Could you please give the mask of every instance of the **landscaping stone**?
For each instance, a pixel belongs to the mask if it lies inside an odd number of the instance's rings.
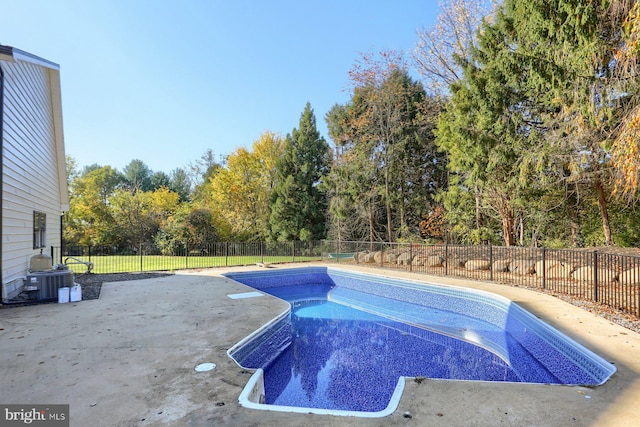
[[[577,268],[572,274],[573,279],[593,283],[594,279],[594,269],[590,266]],[[609,283],[617,279],[617,274],[613,271],[604,268],[602,269],[598,269],[598,283]]]
[[[466,262],[464,266],[466,270],[472,271],[481,270],[489,270],[491,266],[490,262],[488,260],[476,259],[474,260],[470,260]]]
[[[396,261],[398,265],[411,265],[412,258],[413,258],[411,253],[409,252],[404,252],[398,256],[397,261]]]
[[[376,262],[375,259],[375,253],[367,253],[365,257],[363,262],[366,263],[370,263],[372,264]]]
[[[543,263],[547,270],[547,271],[554,266],[558,264],[560,264],[560,262],[556,260],[548,260],[544,261],[540,260],[535,263],[535,271],[538,276],[542,277],[543,275]]]
[[[354,255],[354,259],[356,259],[356,262],[359,263],[364,263],[368,262],[366,260],[368,256],[368,252],[364,251],[360,252],[359,252]]]
[[[506,272],[509,270],[509,266],[510,262],[509,260],[496,260],[491,267],[492,271],[497,272]]]
[[[624,285],[629,285],[640,284],[640,267],[636,267],[627,270],[621,273],[619,277],[619,282]]]
[[[431,255],[424,258],[424,265],[427,267],[442,267],[445,260],[444,258],[438,255]]]
[[[573,271],[573,267],[571,265],[562,263],[556,263],[551,266],[547,267],[547,271],[545,277],[549,279],[563,279],[570,278]]]
[[[515,274],[519,274],[524,275],[529,274],[533,274],[535,270],[535,265],[532,261],[520,259],[521,260],[513,260],[509,265],[509,271]]]
[[[462,258],[451,258],[447,260],[446,261],[447,265],[451,267],[458,268],[464,268],[467,262],[467,260]]]

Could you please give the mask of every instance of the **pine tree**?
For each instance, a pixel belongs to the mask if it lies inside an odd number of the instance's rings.
[[[328,165],[329,147],[325,140],[320,134],[316,126],[316,120],[311,104],[307,103],[299,122],[299,129],[293,129],[292,133],[286,136],[284,154],[276,164],[276,185],[271,200],[271,214],[269,220],[269,234],[271,239],[279,241],[304,240],[315,240],[324,238],[326,234],[325,226],[327,206],[325,194],[319,187],[321,178],[328,173]]]

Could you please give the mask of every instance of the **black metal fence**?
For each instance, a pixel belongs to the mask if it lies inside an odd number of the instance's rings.
[[[640,257],[583,250],[485,246],[440,245],[330,241],[291,242],[217,242],[195,249],[185,249],[162,255],[153,247],[141,245],[134,249],[122,250],[114,247],[96,246],[51,247],[51,255],[55,263],[66,264],[77,273],[85,273],[90,266],[93,273],[120,273],[237,266],[243,265],[317,261],[360,265],[441,276],[488,281],[509,285],[542,289],[602,304],[640,318]]]
[[[132,249],[122,249],[112,246],[81,246],[51,247],[51,255],[54,263],[65,264],[77,273],[86,273],[89,269],[93,273],[120,273],[154,271],[167,271],[185,269],[222,267],[248,265],[260,263],[270,264],[275,263],[313,261],[322,260],[322,242],[306,241],[290,242],[214,242],[196,249],[185,248],[167,253],[159,253],[155,246],[140,245]]]
[[[332,241],[324,244],[329,247],[327,258],[337,263],[354,263],[367,266],[458,278],[489,281],[503,284],[542,289],[602,304],[640,318],[640,257],[607,253],[590,250],[577,250],[516,247],[446,245],[436,245]]]

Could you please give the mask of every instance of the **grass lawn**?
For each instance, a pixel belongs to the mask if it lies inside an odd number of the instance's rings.
[[[195,268],[204,268],[248,265],[262,262],[267,263],[300,262],[321,260],[320,256],[311,257],[273,256],[262,256],[258,255],[252,256],[174,256],[152,255],[106,255],[108,256],[74,257],[82,261],[89,261],[93,263],[92,273],[101,274],[152,271],[166,271]],[[87,268],[80,264],[70,264],[70,269],[79,274],[86,272]]]

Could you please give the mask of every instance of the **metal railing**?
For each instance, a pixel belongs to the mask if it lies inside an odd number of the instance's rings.
[[[99,246],[81,246],[51,247],[51,255],[54,262],[63,264],[70,259],[69,268],[79,274],[87,272],[87,263],[91,263],[93,273],[121,273],[239,266],[243,265],[319,261],[341,264],[352,264],[448,277],[488,281],[507,285],[535,288],[599,303],[640,318],[640,257],[599,252],[591,250],[576,250],[516,247],[411,244],[374,242],[314,241],[297,242],[215,242],[203,247],[193,248],[186,247],[169,253],[161,253],[153,246],[140,245],[135,249],[123,250],[113,247]]]
[[[440,276],[487,281],[508,285],[542,289],[553,293],[569,295],[579,299],[596,302],[640,318],[640,257],[607,253],[590,250],[580,250],[487,246],[439,245],[332,241],[324,243],[332,250],[328,260],[338,263],[351,263],[367,266]]]
[[[238,266],[262,263],[266,264],[290,262],[317,261],[322,260],[322,243],[311,241],[297,242],[215,242],[196,248],[185,247],[169,252],[162,253],[150,245],[139,245],[135,248],[123,249],[112,246],[79,246],[51,247],[51,256],[55,263],[65,264],[77,274],[88,272],[87,264],[91,263],[91,272],[99,274],[156,271]]]

